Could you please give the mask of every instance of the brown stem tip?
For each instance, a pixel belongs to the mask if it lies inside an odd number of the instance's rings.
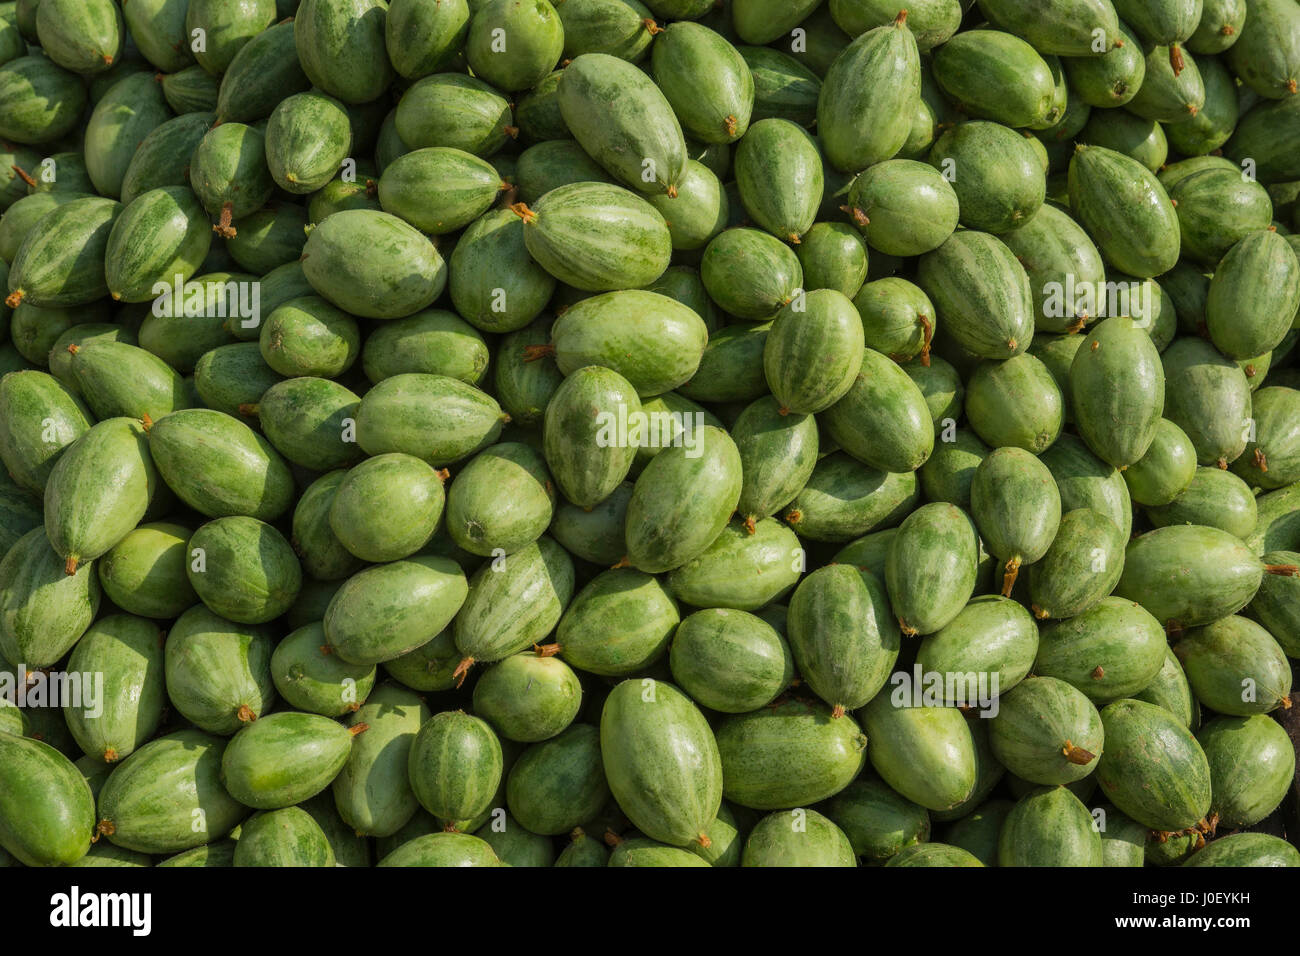
[[[908,11],[905,9],[901,9],[895,18],[894,25],[897,27],[905,26],[908,15]]]
[[[537,214],[530,209],[526,203],[518,202],[507,207],[522,219],[525,224],[533,224],[537,219]]]
[[[1170,46],[1169,51],[1170,64],[1175,77],[1179,76],[1185,67],[1185,63],[1182,51],[1179,45],[1175,43]]]
[[[832,719],[837,719],[842,718],[845,714],[845,707],[841,704],[836,704],[833,708],[831,713]]]
[[[1300,577],[1300,566],[1294,565],[1265,565],[1264,569],[1266,573],[1283,576]]]
[[[20,179],[30,187],[36,187],[37,183],[35,179],[28,174],[27,172],[17,165],[12,165],[11,168]]]
[[[66,558],[65,565],[65,574],[68,576],[72,576],[76,574],[79,561],[79,557],[75,555],[70,555]]]
[[[743,522],[743,526],[748,534],[752,535],[756,533],[756,522],[755,517],[751,515],[746,517]]]
[[[555,347],[552,343],[543,345],[530,345],[524,347],[523,358],[524,362],[531,362],[539,360],[546,357],[555,355]]]
[[[553,657],[559,654],[563,647],[557,642],[545,645],[534,644],[533,649],[536,656],[543,658]]]
[[[930,358],[934,327],[930,319],[925,314],[919,314],[918,319],[922,327],[923,337],[923,342],[920,354],[921,362],[923,367],[930,367],[931,363]]]
[[[641,22],[647,31],[653,36],[663,32],[663,28],[658,25],[656,21],[650,18],[643,18]]]
[[[1006,597],[1010,597],[1018,576],[1021,565],[1021,560],[1019,556],[1014,556],[1005,563],[1004,571],[1003,584],[1001,594]]]
[[[1084,749],[1073,744],[1072,741],[1067,739],[1062,751],[1068,762],[1075,765],[1084,766],[1096,759],[1096,755]]]
[[[354,737],[355,737],[365,732],[369,729],[369,725],[363,722],[355,725],[349,729],[349,733]]]
[[[257,718],[257,714],[247,705],[245,704],[240,706],[236,714],[238,720],[244,723],[249,723],[254,722]]]
[[[223,238],[229,239],[237,236],[237,231],[232,225],[232,204],[229,200],[223,203],[218,222],[213,227],[213,231]]]
[[[839,207],[841,211],[849,215],[857,226],[864,227],[870,224],[869,218],[863,210],[857,207],[851,207],[847,205]]]
[[[1257,447],[1254,452],[1254,464],[1261,472],[1268,473],[1268,468],[1267,459],[1263,450]]]
[[[5,300],[5,305],[12,309],[17,308],[21,303],[25,295],[24,290],[19,289],[10,293]]]
[[[465,678],[475,662],[474,657],[470,656],[460,661],[454,671],[452,676],[457,679],[456,687],[459,689],[464,683]]]

